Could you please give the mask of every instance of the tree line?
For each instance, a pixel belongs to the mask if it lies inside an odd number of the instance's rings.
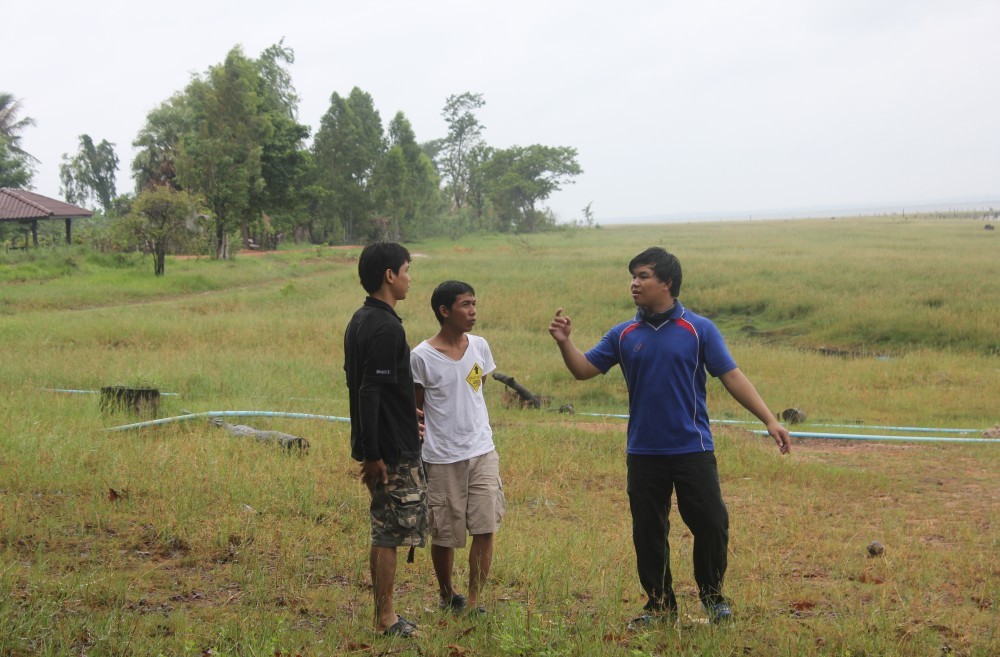
[[[152,110],[132,144],[138,150],[131,164],[134,192],[117,195],[115,176],[119,162],[113,144],[81,135],[76,154],[64,155],[60,168],[61,192],[69,203],[97,203],[114,236],[105,240],[109,248],[143,248],[153,253],[158,275],[166,253],[201,250],[221,259],[229,256],[237,241],[240,248],[272,248],[284,240],[317,244],[356,244],[379,238],[402,240],[445,234],[455,237],[471,231],[530,232],[553,227],[556,219],[543,203],[581,172],[575,147],[535,145],[498,148],[488,145],[477,113],[486,103],[481,93],[465,92],[448,97],[441,112],[447,129],[445,136],[420,143],[403,111],[398,111],[385,127],[371,95],[356,86],[345,96],[335,91],[315,133],[298,119],[298,99],[289,70],[295,53],[281,41],[251,59],[236,45],[222,62],[191,78],[189,84]],[[19,103],[9,94],[0,95],[0,185],[30,188],[34,159],[20,148],[20,133],[34,121],[18,117]],[[589,205],[584,217],[592,223]]]

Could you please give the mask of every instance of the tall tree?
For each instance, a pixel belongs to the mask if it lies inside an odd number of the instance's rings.
[[[115,145],[105,140],[96,145],[87,133],[79,136],[80,142],[77,154],[70,157],[64,153],[60,167],[61,193],[69,203],[84,204],[94,198],[99,202],[106,215],[112,213],[114,200],[116,195],[115,179],[119,161],[114,149]]]
[[[373,233],[372,219],[375,205],[370,183],[372,175],[386,148],[381,119],[369,94],[355,87],[346,99],[333,92],[330,107],[323,116],[313,144],[314,179],[316,187],[322,191],[318,209],[321,215],[339,220],[339,226],[323,226],[329,238],[340,238],[346,243],[353,243]]]
[[[398,112],[389,125],[389,149],[382,158],[373,176],[373,184],[378,209],[389,221],[386,237],[398,240],[408,237],[412,237],[421,232],[420,223],[421,218],[426,220],[436,209],[438,197],[438,177],[432,163],[416,140],[411,124],[402,112]]]
[[[571,147],[550,147],[539,145],[515,147],[495,151],[485,167],[490,191],[490,198],[497,213],[501,231],[513,228],[519,232],[533,232],[546,220],[546,215],[538,210],[537,205],[582,172],[578,162],[576,149]]]
[[[132,145],[138,150],[131,165],[137,193],[152,186],[168,185],[175,189],[179,189],[179,183],[176,179],[176,162],[179,154],[181,137],[193,128],[192,109],[186,94],[177,93],[148,114],[145,124],[138,134]]]
[[[461,94],[449,96],[441,113],[448,127],[448,133],[443,142],[438,161],[438,165],[455,209],[461,209],[465,204],[469,186],[470,161],[469,156],[471,150],[482,142],[482,134],[484,127],[475,116],[474,111],[484,106],[485,102],[482,94],[466,92]]]
[[[213,214],[215,225],[215,258],[227,258],[230,250],[229,235],[239,228],[245,229],[251,215],[252,195],[260,193],[264,184],[261,174],[262,143],[270,137],[271,125],[260,118],[256,66],[236,46],[228,54],[223,64],[210,68],[206,75],[192,80],[186,91],[191,107],[194,128],[181,136],[179,154],[176,162],[177,178],[183,188],[202,194]]]
[[[0,138],[11,152],[22,155],[29,155],[20,148],[21,133],[28,127],[35,125],[35,121],[30,117],[19,117],[21,110],[21,101],[8,92],[0,92]]]
[[[487,202],[489,195],[489,185],[487,165],[493,156],[494,149],[481,142],[470,149],[468,157],[469,170],[466,201],[467,207],[471,208],[474,214],[474,229],[481,230],[487,228],[486,221]]]
[[[12,151],[5,141],[0,140],[0,187],[30,189],[34,173],[31,160],[23,154]]]
[[[248,59],[238,47],[230,51],[224,63],[193,79],[186,89],[149,113],[146,124],[132,144],[139,150],[131,166],[138,191],[152,185],[170,184],[175,189],[184,188],[204,194],[216,215],[217,256],[227,253],[229,235],[238,227],[245,245],[252,239],[270,241],[275,230],[293,229],[304,204],[299,190],[304,186],[308,151],[303,147],[310,130],[297,121],[297,98],[287,66],[295,61],[293,51],[280,42],[265,49],[257,60]]]
[[[265,50],[257,60],[259,112],[262,121],[270,125],[261,144],[261,176],[264,183],[262,188],[254,186],[251,197],[250,216],[258,219],[254,237],[259,240],[268,236],[261,233],[294,229],[298,218],[304,211],[300,191],[306,183],[307,153],[303,145],[309,134],[309,128],[297,121],[298,99],[287,66],[294,63],[294,52],[281,41]],[[244,233],[245,240],[251,236]]]
[[[27,117],[20,117],[21,102],[10,93],[0,92],[0,186],[14,188],[30,188],[34,172],[35,158],[21,148],[20,144],[21,134],[25,128],[35,125],[34,119]]]
[[[178,234],[185,230],[189,223],[193,223],[198,215],[198,204],[196,199],[183,191],[177,191],[166,185],[149,187],[141,192],[134,201],[131,211],[125,218],[125,228],[150,250],[154,260],[154,276],[162,276],[165,272],[165,256],[168,252],[171,244]]]

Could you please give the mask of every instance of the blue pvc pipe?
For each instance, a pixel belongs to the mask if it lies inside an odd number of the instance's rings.
[[[884,441],[921,442],[954,442],[977,443],[1000,443],[1000,439],[992,438],[967,438],[916,436],[901,436],[850,434],[791,431],[789,436],[803,438]],[[617,414],[577,413],[581,415],[629,419],[628,415]],[[746,421],[724,420],[712,420],[713,423],[734,424],[747,424],[752,422]],[[949,430],[943,429],[912,428],[912,430],[932,432],[943,432]],[[904,427],[867,427],[888,430],[908,430]],[[753,434],[768,435],[766,430],[750,430]],[[980,431],[974,429],[966,430],[956,430],[965,433]]]
[[[80,394],[99,394],[100,390],[86,390],[68,389],[48,388],[44,388],[43,391],[63,393]],[[178,396],[180,393],[168,392],[158,392],[162,396]]]
[[[315,419],[339,422],[350,422],[350,418],[302,413],[263,411],[210,411],[208,412],[196,413],[129,424],[105,429],[109,431],[121,431],[166,424],[198,418],[227,417],[277,417],[299,419]]]
[[[209,411],[124,425],[107,429],[107,431],[121,431],[165,424],[199,418],[210,417],[277,417],[297,419],[317,419],[326,421],[345,422],[350,423],[350,418],[302,413],[263,411]],[[790,432],[790,436],[801,438],[832,439],[876,441],[928,442],[1000,443],[1000,439],[914,436],[899,436],[805,432]],[[612,414],[580,413],[580,415],[622,418],[627,419],[629,415]],[[751,434],[768,435],[766,430],[752,430]]]
[[[901,431],[935,433],[959,433],[963,434],[972,433],[980,433],[981,429],[941,428],[911,427],[903,426],[899,427],[870,425],[840,424],[824,424],[822,423],[814,424],[806,422],[809,426],[824,427],[871,429],[878,429],[888,431]],[[743,420],[710,420],[711,423],[728,424],[756,424],[757,421]]]
[[[872,441],[932,442],[954,442],[977,443],[998,443],[1000,439],[988,438],[931,437],[927,436],[896,436],[878,435],[821,433],[807,432],[797,432],[791,431],[789,435],[793,437],[806,438],[837,439]],[[752,430],[751,433],[762,435],[769,435],[766,430]]]

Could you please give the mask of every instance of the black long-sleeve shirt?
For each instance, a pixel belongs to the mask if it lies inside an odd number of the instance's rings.
[[[357,310],[346,328],[344,337],[345,369],[350,402],[352,458],[358,461],[373,461],[382,460],[389,464],[397,463],[402,452],[420,453],[419,432],[416,417],[413,380],[410,368],[410,353],[401,319],[389,304],[368,296],[362,307]]]

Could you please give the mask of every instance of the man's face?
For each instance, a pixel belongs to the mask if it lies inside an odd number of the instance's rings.
[[[445,320],[445,324],[465,332],[470,332],[475,325],[477,320],[477,301],[474,295],[467,293],[463,293],[458,296],[452,306],[443,313]]]
[[[657,309],[669,307],[673,298],[670,292],[670,281],[664,282],[659,280],[650,266],[646,265],[637,265],[632,271],[632,279],[630,288],[633,300],[636,306],[644,308]]]
[[[390,282],[390,286],[393,297],[398,301],[406,298],[410,286],[411,280],[409,272],[410,266],[410,262],[404,262],[400,267],[398,273],[391,276]],[[388,274],[392,274],[391,269]]]

